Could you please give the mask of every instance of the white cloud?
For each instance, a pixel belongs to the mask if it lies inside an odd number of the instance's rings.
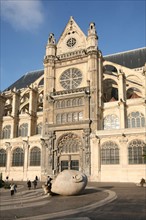
[[[1,14],[2,18],[11,24],[15,29],[33,31],[39,28],[39,27],[42,23],[44,20],[43,7],[41,1],[42,0],[5,0],[1,1]]]

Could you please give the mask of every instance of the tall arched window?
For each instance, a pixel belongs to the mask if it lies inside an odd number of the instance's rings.
[[[3,129],[3,138],[5,139],[9,139],[11,134],[11,125],[6,125]]]
[[[41,153],[40,148],[36,147],[35,147],[31,149],[30,154],[30,166],[40,166],[41,157]]]
[[[72,113],[68,113],[67,116],[67,122],[72,122]]]
[[[137,111],[135,112],[131,112],[128,116],[128,128],[132,128],[143,127],[145,126],[145,118],[143,114]]]
[[[79,112],[78,117],[78,119],[79,121],[83,119],[83,112]]]
[[[23,149],[18,147],[19,148],[17,148],[13,151],[12,160],[12,166],[23,166],[24,162],[24,154]]]
[[[61,114],[57,114],[56,117],[56,122],[57,124],[61,124]]]
[[[136,139],[136,140],[131,141],[128,147],[128,156],[129,164],[146,164],[146,158],[142,155],[146,154],[146,144],[141,140]]]
[[[120,127],[119,119],[116,115],[112,114],[111,115],[107,115],[104,119],[104,130],[113,129],[119,129]]]
[[[118,146],[115,142],[109,141],[107,142],[106,142],[102,145],[101,150],[101,163],[104,164],[119,164],[119,150]]]
[[[22,123],[24,124],[20,125],[19,130],[19,136],[25,137],[28,136],[28,124],[26,123]]]
[[[66,121],[66,114],[64,112],[61,116],[61,123],[65,123]]]
[[[5,167],[6,165],[6,161],[7,155],[6,154],[6,150],[2,149],[0,149],[0,167]]]

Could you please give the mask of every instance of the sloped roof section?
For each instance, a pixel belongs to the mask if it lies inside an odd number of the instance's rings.
[[[15,82],[6,89],[5,91],[8,90],[16,88],[16,89],[20,89],[25,88],[30,85],[30,84],[34,82],[40,77],[44,74],[44,70],[38,70],[34,71],[28,72]]]
[[[123,66],[127,67],[131,69],[138,68],[144,66],[144,65],[146,62],[146,47],[142,48],[137,49],[124,52],[114,54],[110,55],[104,56],[104,59],[107,61],[113,62]]]
[[[132,69],[141,67],[145,65],[146,61],[146,47],[142,48],[141,48],[125,52],[118,53],[106,56],[104,56],[104,59],[108,61],[113,62],[118,64]],[[24,75],[19,79],[7,88],[5,91],[16,88],[16,89],[20,89],[25,88],[35,81],[44,74],[44,70],[42,69],[43,70],[38,70],[29,72]],[[42,83],[43,86],[43,81],[41,81]]]

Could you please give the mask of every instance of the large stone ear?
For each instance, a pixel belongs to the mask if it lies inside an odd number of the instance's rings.
[[[83,176],[79,174],[75,175],[72,176],[73,180],[73,181],[77,183],[77,182],[81,182],[83,180]]]

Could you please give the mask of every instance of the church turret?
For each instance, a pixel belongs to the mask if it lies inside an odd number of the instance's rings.
[[[92,50],[96,50],[98,45],[98,41],[97,43],[98,37],[96,32],[95,23],[93,22],[91,22],[88,30],[87,45],[87,49],[88,51]]]
[[[48,39],[48,42],[46,48],[46,56],[51,56],[55,57],[56,53],[56,42],[54,36],[53,32],[52,34],[51,32]]]

